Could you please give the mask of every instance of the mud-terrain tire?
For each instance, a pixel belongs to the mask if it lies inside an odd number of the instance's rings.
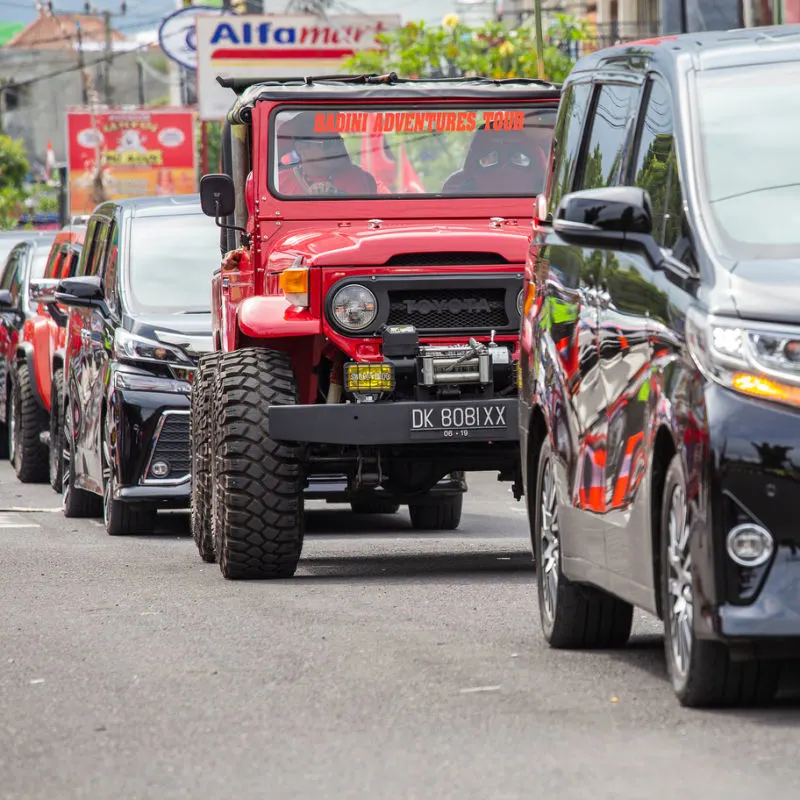
[[[74,449],[75,445],[74,418],[70,400],[68,396],[64,402],[63,426],[65,447],[63,452],[62,485],[62,508],[65,518],[94,518],[103,516],[103,498],[93,493],[76,487],[74,483]]]
[[[214,523],[217,554],[222,574],[228,579],[263,579],[286,578],[294,576],[302,549],[304,533],[303,495],[305,484],[305,448],[301,445],[273,442],[268,435],[268,414],[270,405],[296,405],[298,398],[296,381],[290,359],[285,354],[260,348],[250,348],[221,355],[216,372],[214,395],[215,426],[213,436]]]
[[[549,439],[545,438],[540,452],[536,482],[531,493],[533,504],[530,514],[540,616],[544,637],[551,647],[561,649],[606,649],[622,647],[629,639],[632,625],[633,606],[597,588],[572,582],[562,572],[561,560],[558,489],[554,469],[554,460]]]
[[[13,436],[12,463],[18,479],[23,483],[43,483],[47,481],[49,472],[47,447],[41,441],[41,433],[48,429],[48,413],[39,404],[31,381],[36,379],[30,374],[28,366],[25,362],[17,364],[16,375],[12,381],[12,406],[9,417]]]
[[[389,515],[397,513],[401,505],[388,498],[366,498],[364,499],[354,500],[350,503],[352,512],[357,515]]]
[[[53,372],[51,392],[51,411],[49,423],[49,430],[50,434],[48,451],[49,469],[49,481],[51,488],[58,493],[62,492],[64,448],[63,401],[63,371],[59,369]]]
[[[191,395],[190,432],[192,473],[191,518],[191,527],[193,538],[203,561],[213,563],[217,560],[211,512],[212,493],[211,482],[211,409],[215,378],[215,371],[219,358],[218,352],[201,356]]]
[[[686,598],[681,583],[692,576],[690,552],[691,520],[692,508],[687,502],[687,485],[680,454],[676,454],[669,465],[666,475],[660,515],[661,553],[661,594],[665,630],[664,643],[668,673],[679,702],[688,707],[752,706],[766,704],[774,698],[780,682],[782,664],[778,661],[732,661],[727,646],[717,641],[700,639],[695,635],[692,622],[694,613],[693,592],[689,593],[690,601],[682,608],[679,600]],[[687,610],[691,611],[688,629],[684,622]]]
[[[455,531],[460,524],[463,506],[463,492],[453,495],[444,496],[426,504],[409,503],[409,513],[412,527],[416,530],[423,531]]]

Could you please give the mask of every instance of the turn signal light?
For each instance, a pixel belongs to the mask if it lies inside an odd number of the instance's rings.
[[[745,394],[800,407],[800,388],[792,386],[763,377],[744,373],[736,373],[733,377],[732,384],[734,388]]]
[[[388,392],[393,390],[395,383],[394,368],[392,364],[386,362],[372,363],[362,363],[352,362],[344,365],[344,385],[346,390],[350,392]]]
[[[279,286],[290,304],[304,308],[308,307],[309,274],[307,267],[291,267],[282,272],[279,277]]]

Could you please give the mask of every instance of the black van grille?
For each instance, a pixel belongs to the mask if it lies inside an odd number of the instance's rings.
[[[189,418],[189,414],[168,414],[165,419],[158,438],[151,460],[147,478],[154,479],[161,477],[152,474],[152,464],[159,461],[167,462],[170,471],[165,480],[177,480],[191,473]]]

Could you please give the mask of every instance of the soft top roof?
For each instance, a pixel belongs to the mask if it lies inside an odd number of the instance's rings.
[[[432,101],[441,100],[504,100],[559,99],[561,86],[547,82],[526,78],[512,79],[466,78],[444,79],[401,79],[394,72],[387,75],[334,75],[315,77],[275,79],[216,78],[219,84],[234,91],[239,96],[227,116],[230,122],[236,124],[247,123],[250,119],[252,109],[258,101],[320,101],[368,99]]]

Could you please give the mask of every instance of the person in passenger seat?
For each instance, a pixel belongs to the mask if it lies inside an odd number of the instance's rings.
[[[279,173],[278,190],[282,195],[328,194],[366,195],[378,193],[377,181],[370,173],[354,164],[349,155],[342,137],[337,133],[315,131],[315,112],[303,112],[281,126],[278,133]]]
[[[442,186],[442,194],[488,195],[495,194],[522,195],[536,195],[542,188],[545,176],[547,156],[532,130],[510,131],[487,130],[480,127],[474,134],[462,169],[450,175]]]

